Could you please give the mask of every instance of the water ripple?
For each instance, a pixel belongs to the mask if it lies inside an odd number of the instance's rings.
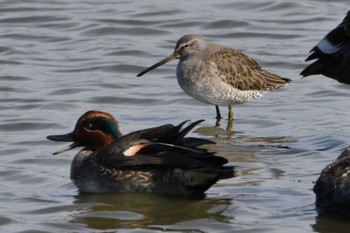
[[[323,167],[337,157],[349,141],[348,107],[349,87],[319,76],[299,79],[299,71],[309,63],[304,61],[313,46],[342,19],[348,9],[346,0],[324,1],[251,0],[227,1],[191,1],[173,3],[159,0],[141,1],[77,1],[59,0],[53,1],[29,0],[25,1],[4,1],[0,3],[0,71],[0,131],[4,133],[0,139],[0,191],[0,224],[2,232],[113,232],[117,231],[138,232],[190,231],[195,232],[326,232],[343,232],[337,227],[340,217],[320,216],[315,209],[312,187]],[[111,112],[119,121],[123,133],[169,123],[175,124],[187,120],[206,119],[191,135],[216,141],[209,149],[228,159],[237,169],[238,177],[220,182],[209,190],[204,198],[199,200],[178,199],[142,194],[79,195],[69,178],[71,161],[78,149],[55,156],[51,153],[66,145],[46,141],[46,135],[70,132],[81,114],[91,108]],[[293,79],[289,86],[268,94],[263,98],[247,104],[234,106],[235,119],[232,133],[225,130],[227,122],[224,118],[219,126],[215,126],[215,108],[197,101],[183,93],[176,80],[176,61],[165,65],[141,78],[135,77],[140,71],[170,54],[180,36],[190,33],[199,34],[210,40],[242,51],[255,59],[268,70]],[[222,114],[227,115],[227,107],[221,107]],[[348,229],[348,224],[342,222],[343,229]]]

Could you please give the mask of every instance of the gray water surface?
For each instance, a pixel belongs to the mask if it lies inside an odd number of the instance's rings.
[[[309,51],[323,36],[340,22],[350,8],[347,0],[328,1],[313,0],[303,1],[272,0],[204,1],[104,1],[33,0],[29,1],[0,1],[0,131],[2,135],[0,142],[0,232],[260,232],[349,232],[348,219],[340,214],[326,214],[316,210],[312,188],[321,170],[336,158],[350,142],[349,108],[350,87],[320,76],[301,79],[299,73],[307,65],[304,61]],[[177,199],[153,195],[131,194],[80,195],[69,179],[70,163],[77,150],[54,156],[50,154],[66,144],[47,141],[46,135],[71,132],[79,116],[89,109],[103,110],[112,113],[118,120],[123,133],[167,123],[177,124],[185,120],[206,119],[191,136],[208,138],[218,143],[208,148],[229,159],[230,163],[237,166],[239,177],[222,181],[207,191],[206,198],[199,200]],[[239,49],[255,59],[266,69],[293,80],[289,86],[268,94],[264,98],[242,105],[234,106],[235,114],[233,132],[227,134],[225,119],[215,128],[215,107],[199,102],[184,94],[178,85],[175,76],[176,61],[159,68],[138,79],[136,74],[172,52],[176,42],[183,34],[199,34],[212,41]],[[222,108],[222,114],[227,115],[227,108]]]

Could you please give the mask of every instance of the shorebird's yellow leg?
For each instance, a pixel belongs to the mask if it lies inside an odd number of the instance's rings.
[[[228,120],[231,120],[232,121],[234,116],[234,112],[232,106],[228,106]]]
[[[228,106],[228,120],[227,127],[227,131],[231,131],[233,127],[233,120],[234,114],[233,110],[231,106]]]

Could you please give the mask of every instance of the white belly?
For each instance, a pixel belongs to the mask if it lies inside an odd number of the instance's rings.
[[[200,101],[210,104],[225,106],[243,103],[263,96],[264,93],[259,91],[243,91],[235,88],[228,84],[224,82],[219,78],[210,76],[207,74],[200,75],[202,72],[191,67],[191,71],[182,66],[180,61],[177,68],[177,79],[180,86],[184,91],[187,94]],[[197,69],[201,69],[198,66]]]

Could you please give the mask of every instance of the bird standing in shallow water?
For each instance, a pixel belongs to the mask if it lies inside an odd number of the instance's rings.
[[[234,177],[234,166],[222,166],[228,163],[226,159],[209,152],[205,149],[197,147],[206,144],[215,144],[209,140],[184,136],[203,120],[197,121],[183,128],[186,121],[176,126],[169,124],[138,131],[122,136],[116,120],[108,113],[96,111],[88,111],[79,118],[73,132],[63,135],[51,135],[46,138],[55,141],[68,141],[74,143],[63,149],[53,154],[57,154],[78,147],[84,147],[73,159],[71,166],[71,179],[81,192],[101,193],[106,192],[146,192],[162,194],[191,196],[203,193],[219,180]]]
[[[240,51],[217,44],[208,42],[198,35],[186,35],[179,39],[172,54],[164,59],[148,68],[137,75],[138,77],[172,60],[176,59],[180,60],[177,66],[176,74],[179,85],[183,89],[185,93],[200,101],[210,104],[214,104],[216,108],[217,120],[221,120],[221,115],[219,110],[219,106],[228,106],[229,112],[228,116],[229,122],[233,120],[233,114],[232,105],[249,101],[262,96],[267,92],[283,86],[287,85],[291,80],[271,73],[262,69],[260,65]]]
[[[305,60],[307,61],[317,59],[313,63],[307,66],[301,73],[303,77],[320,74],[346,84],[350,84],[350,11],[348,11],[347,15],[339,25],[334,29],[327,34],[310,52],[312,52],[310,56]]]

